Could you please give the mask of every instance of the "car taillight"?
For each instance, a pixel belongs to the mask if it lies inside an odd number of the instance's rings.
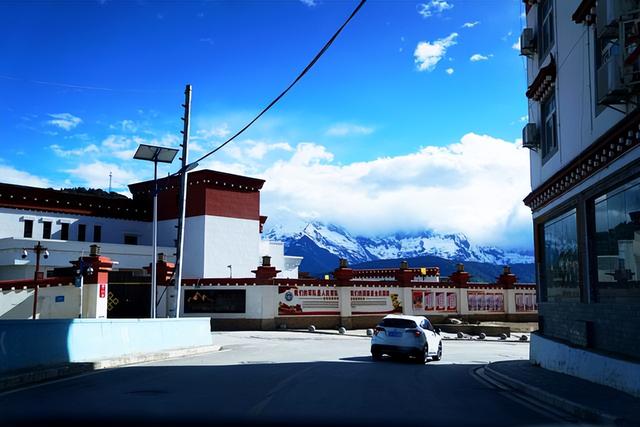
[[[374,331],[374,335],[378,335],[380,332],[385,331],[385,329],[381,327],[376,327]]]
[[[417,330],[414,331],[414,336],[416,337],[420,337],[422,335],[421,331]]]

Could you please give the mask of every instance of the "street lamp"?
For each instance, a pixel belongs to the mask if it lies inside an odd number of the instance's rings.
[[[152,244],[153,248],[152,261],[151,300],[151,318],[156,318],[156,296],[157,274],[156,270],[157,254],[157,195],[158,191],[157,186],[157,167],[158,163],[171,163],[179,150],[176,149],[140,144],[133,158],[141,160],[145,160],[154,162],[154,178],[153,201],[153,219],[152,232],[153,240]]]
[[[232,265],[228,265],[227,268],[229,268],[229,277],[232,278]]]
[[[40,273],[40,259],[41,255],[46,259],[50,256],[47,248],[42,246],[40,242],[32,248],[23,248],[21,258],[25,260],[28,256],[28,251],[33,251],[36,255],[36,263],[34,275],[34,294],[33,313],[32,317],[35,321],[36,317],[37,307],[38,290],[38,286],[37,281],[43,278],[43,274]]]

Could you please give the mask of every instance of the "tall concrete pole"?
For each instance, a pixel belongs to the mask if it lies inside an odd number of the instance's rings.
[[[157,200],[158,196],[157,173],[158,162],[157,159],[158,154],[155,155],[154,162],[154,182],[153,205],[152,242],[153,248],[152,252],[151,291],[151,319],[156,318],[157,293],[157,270],[156,266],[157,260],[157,225],[158,207]]]
[[[186,85],[185,92],[185,102],[183,105],[185,112],[183,119],[184,123],[182,149],[180,183],[179,210],[177,239],[177,243],[175,279],[176,291],[176,318],[180,318],[181,296],[181,287],[183,258],[185,215],[186,209],[187,187],[188,146],[190,127],[190,116],[192,85]]]

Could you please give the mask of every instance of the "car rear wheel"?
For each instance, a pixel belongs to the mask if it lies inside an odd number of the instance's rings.
[[[418,364],[424,364],[427,362],[428,358],[428,348],[425,344],[425,346],[422,351],[422,352],[416,354],[415,361]]]
[[[433,357],[433,359],[434,361],[438,361],[442,359],[442,342],[439,343],[437,354]]]

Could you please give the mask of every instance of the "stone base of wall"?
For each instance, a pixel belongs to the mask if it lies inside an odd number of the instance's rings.
[[[640,360],[640,346],[636,343],[640,333],[640,304],[571,303],[567,302],[557,303],[545,302],[540,304],[539,313],[542,333],[547,337],[552,338],[592,350],[600,351]]]
[[[231,331],[254,330],[272,330],[276,329],[276,323],[274,319],[227,319],[211,318],[211,331]]]
[[[227,319],[211,318],[211,331],[251,330],[272,330],[284,328],[289,329],[305,329],[312,325],[319,329],[335,329],[342,327],[349,329],[364,329],[373,328],[383,320],[384,314],[378,315],[364,315],[347,317],[333,316],[285,316],[272,319]],[[449,323],[448,319],[454,317],[470,323],[482,321],[527,322],[537,322],[537,313],[521,313],[519,314],[488,314],[466,315],[459,316],[447,314],[427,316],[432,323],[444,325]],[[503,332],[509,334],[508,327],[505,331],[500,330],[496,336]]]
[[[578,377],[590,381],[618,389],[636,396],[640,397],[640,364],[575,347],[570,346],[566,344],[546,337],[537,333],[531,334],[530,359],[532,363],[537,364],[546,369]]]
[[[276,317],[275,320],[276,328],[299,329],[305,329],[312,325],[319,329],[336,329],[342,325],[341,316],[290,316],[292,317]]]

